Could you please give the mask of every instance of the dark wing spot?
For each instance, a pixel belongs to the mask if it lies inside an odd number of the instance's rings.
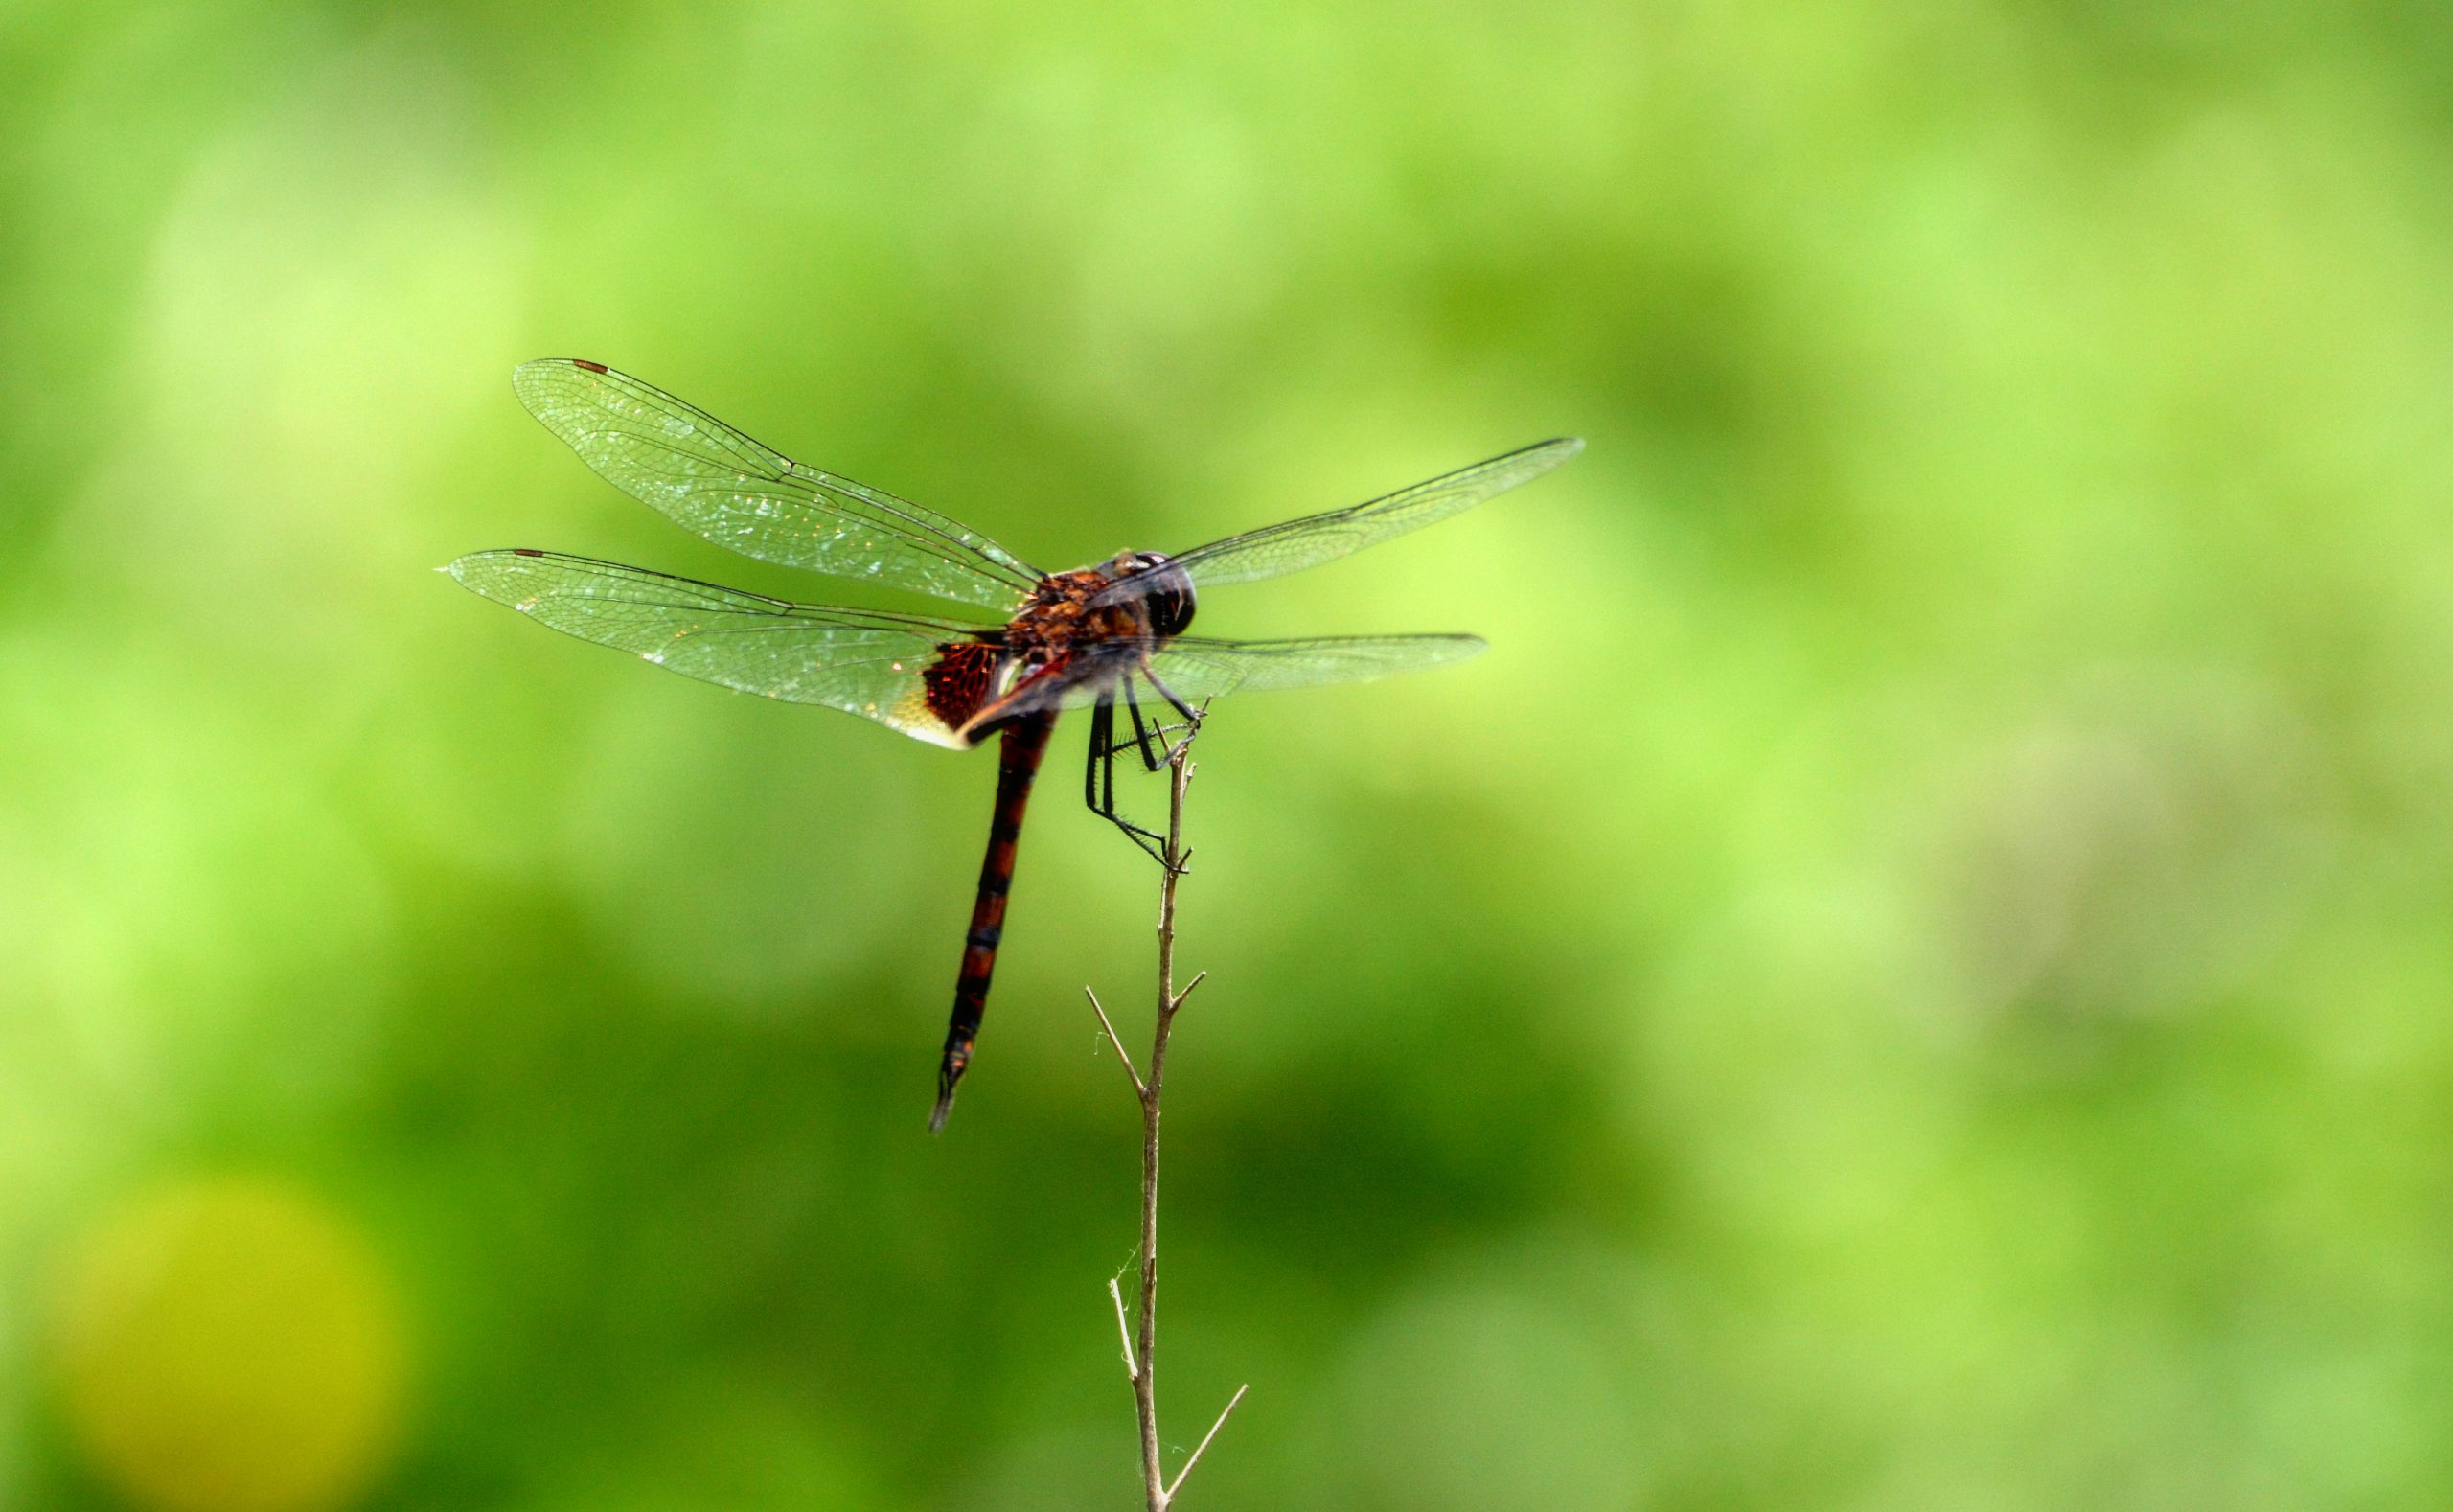
[[[573,365],[589,372],[602,375],[608,371],[605,365],[590,360],[573,358]]]
[[[996,648],[980,643],[954,643],[940,646],[938,659],[922,672],[926,702],[930,711],[949,728],[958,729],[989,700],[999,653]]]
[[[537,558],[545,555],[543,551],[534,548],[512,548],[512,555],[530,558]]]

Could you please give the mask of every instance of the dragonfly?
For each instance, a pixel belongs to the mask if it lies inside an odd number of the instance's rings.
[[[794,460],[656,387],[594,361],[557,357],[519,365],[514,389],[527,410],[602,477],[702,538],[757,561],[917,593],[972,610],[966,619],[791,602],[586,557],[531,548],[478,551],[443,568],[465,587],[564,634],[631,653],[670,672],[772,699],[841,709],[929,744],[965,750],[999,737],[999,768],[990,830],[939,1065],[930,1130],[941,1131],[973,1056],[1002,936],[1024,812],[1060,712],[1090,710],[1085,804],[1163,862],[1156,835],[1118,812],[1115,758],[1129,750],[1152,772],[1164,766],[1171,730],[1193,727],[1210,699],[1231,694],[1356,682],[1456,661],[1486,649],[1473,634],[1419,634],[1228,641],[1187,634],[1200,594],[1221,584],[1272,578],[1328,562],[1456,514],[1559,467],[1582,448],[1573,437],[1540,442],[1365,502],[1242,533],[1176,554],[1125,551],[1093,565],[1049,574],[946,515],[849,478]]]

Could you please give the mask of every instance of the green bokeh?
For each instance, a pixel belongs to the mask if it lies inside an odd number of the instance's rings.
[[[724,694],[528,628],[426,570],[476,547],[541,544],[812,599],[839,592],[699,543],[605,486],[518,410],[506,375],[543,354],[615,362],[801,456],[947,510],[1049,566],[1187,542],[1355,499],[1551,433],[1585,435],[1586,456],[1520,494],[1364,559],[1204,601],[1212,633],[1474,630],[1491,653],[1420,679],[1226,703],[1204,739],[1181,953],[1209,973],[1172,1062],[1164,1409],[1183,1447],[1238,1381],[1254,1390],[1186,1495],[1221,1509],[2422,1507],[2453,1502],[2453,48],[2434,9],[2385,4],[1105,6],[18,4],[0,33],[0,1505],[119,1506],[58,1386],[60,1268],[144,1194],[229,1173],[311,1196],[387,1266],[416,1363],[397,1460],[366,1505],[405,1509],[1120,1508],[1135,1504],[1132,1422],[1103,1288],[1133,1246],[1134,1119],[1079,991],[1147,1004],[1154,870],[1072,801],[1074,729],[1036,810],[981,1056],[943,1140],[923,1129],[994,770],[850,719]]]

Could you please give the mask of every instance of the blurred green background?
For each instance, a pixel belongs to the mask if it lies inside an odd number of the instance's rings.
[[[1204,601],[1212,634],[1470,629],[1494,651],[1436,676],[1222,704],[1193,795],[1182,962],[1210,971],[1172,1061],[1161,1405],[1183,1447],[1239,1381],[1254,1389],[1187,1493],[1197,1506],[1361,1509],[2405,1507],[2453,1502],[2453,707],[2452,48],[2435,7],[2385,4],[1090,6],[12,4],[0,35],[0,1505],[181,1512],[409,1509],[1120,1508],[1136,1504],[1131,1412],[1103,1287],[1133,1250],[1135,1116],[1080,991],[1147,1013],[1155,870],[1072,798],[1079,720],[1050,759],[980,1058],[945,1138],[923,1132],[995,763],[692,683],[522,625],[428,570],[471,548],[545,545],[811,599],[848,595],[699,543],[596,479],[513,401],[516,361],[577,354],[626,367],[799,456],[945,509],[1049,567],[1191,541],[1357,499],[1549,434],[1590,439],[1571,468],[1456,522],[1346,563]]]

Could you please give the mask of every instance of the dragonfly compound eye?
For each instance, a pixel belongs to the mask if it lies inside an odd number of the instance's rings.
[[[1165,555],[1146,552],[1135,554],[1143,568],[1144,598],[1154,634],[1170,637],[1184,632],[1193,619],[1196,604],[1195,593],[1189,578],[1181,569],[1169,566]]]

